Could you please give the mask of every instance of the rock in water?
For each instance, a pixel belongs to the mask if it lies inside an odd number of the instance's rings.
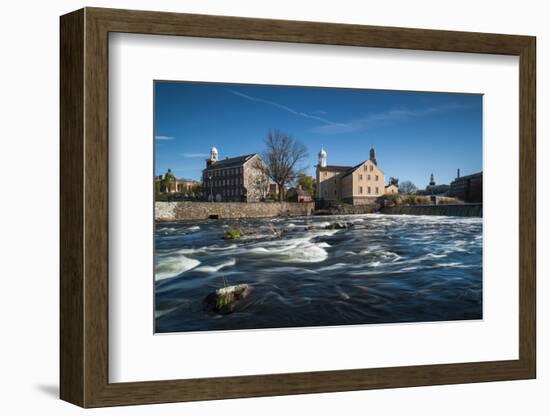
[[[205,302],[208,308],[216,312],[227,314],[235,311],[241,302],[243,300],[250,294],[253,288],[247,284],[241,284],[237,285],[229,286],[218,289],[214,292],[210,293],[205,299]]]
[[[353,223],[347,222],[335,222],[325,226],[325,229],[330,230],[335,230],[351,228],[353,225]]]

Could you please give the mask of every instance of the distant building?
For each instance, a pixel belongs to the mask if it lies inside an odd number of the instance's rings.
[[[449,194],[465,202],[482,202],[483,192],[483,173],[480,172],[465,176],[460,177],[460,171],[458,168],[457,172],[457,176],[450,186]]]
[[[444,195],[448,193],[450,189],[450,185],[444,184],[437,185],[435,181],[434,175],[435,174],[431,173],[429,183],[424,192],[420,192],[423,194],[430,195]]]
[[[169,168],[166,173],[167,174],[156,176],[155,179],[156,185],[158,190],[162,193],[171,193],[192,194],[194,190],[198,186],[200,186],[200,182],[195,180],[187,179],[182,179],[176,178]]]
[[[393,184],[389,184],[385,186],[385,194],[397,194],[399,193],[399,189],[397,185]]]
[[[303,203],[312,202],[313,198],[311,194],[307,191],[303,189],[299,184],[295,190],[295,193],[291,200],[291,201],[296,202]]]
[[[349,166],[327,165],[327,152],[322,148],[319,153],[319,159],[316,171],[316,180],[317,186],[316,199],[320,201],[343,201],[355,205],[367,204],[372,202],[385,193],[384,178],[384,174],[377,164],[375,149],[371,147],[368,159],[354,166]]]
[[[258,154],[250,154],[219,160],[218,155],[218,150],[213,146],[210,153],[210,158],[206,160],[206,167],[202,173],[203,188],[207,199],[213,201],[256,202],[264,199],[269,195],[271,182],[264,170],[265,164]]]

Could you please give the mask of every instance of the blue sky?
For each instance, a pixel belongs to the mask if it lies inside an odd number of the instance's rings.
[[[199,83],[156,81],[155,89],[155,175],[163,174],[170,167],[177,177],[199,179],[211,146],[218,148],[220,158],[230,157],[263,151],[264,140],[269,129],[280,129],[306,145],[310,154],[303,164],[308,174],[313,175],[319,149],[323,146],[328,154],[328,163],[336,165],[354,165],[368,158],[370,146],[375,146],[378,163],[387,178],[391,176],[414,182],[419,188],[425,188],[433,171],[437,183],[448,183],[454,179],[458,167],[463,175],[482,171],[482,95],[353,89],[272,86],[214,83]]]

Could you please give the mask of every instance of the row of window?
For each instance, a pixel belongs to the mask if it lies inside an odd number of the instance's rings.
[[[381,194],[380,193],[379,187],[375,187],[375,195]],[[363,186],[359,186],[359,194],[363,194]],[[372,190],[370,186],[368,186],[367,189],[367,194],[371,194],[371,190]],[[328,196],[328,192],[325,188],[324,192],[324,196]],[[335,189],[333,192],[335,196],[337,195],[337,191]]]
[[[221,177],[234,175],[238,175],[242,174],[243,168],[241,167],[237,167],[239,168],[233,168],[208,171],[210,172],[204,174],[207,178],[210,174],[213,177]]]
[[[242,185],[242,180],[239,176],[239,178],[233,179],[216,180],[212,180],[212,186],[216,187],[227,186]],[[210,184],[208,181],[207,185],[210,186]]]
[[[241,188],[237,188],[239,189],[223,189],[221,192],[222,196],[229,197],[238,196],[242,196],[243,194],[243,189]]]
[[[361,173],[359,176],[359,180],[361,181],[363,180],[363,176]],[[367,176],[367,180],[369,181],[371,180],[371,176],[369,173]],[[379,175],[375,175],[375,181],[379,181]]]
[[[359,176],[359,180],[361,181],[363,180],[363,176],[361,173]],[[367,180],[369,181],[371,180],[371,176],[369,173],[367,176]],[[375,181],[379,181],[379,175],[375,175]],[[337,180],[335,177],[333,180],[334,185],[335,184],[337,184]]]
[[[363,194],[363,186],[359,186],[359,194]],[[371,194],[371,188],[369,185],[367,188],[367,194]],[[378,195],[379,193],[379,187],[375,187],[375,194]]]
[[[211,193],[214,195],[220,195],[224,197],[229,197],[240,196],[244,195],[244,193],[243,188],[240,188],[236,189],[228,189],[218,190],[220,191],[215,190]]]
[[[192,187],[191,185],[185,185],[185,186],[182,184],[177,184],[177,190],[179,191],[183,191],[185,190],[190,191]]]

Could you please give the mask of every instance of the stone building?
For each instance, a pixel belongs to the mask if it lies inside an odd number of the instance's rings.
[[[156,186],[161,193],[177,193],[190,195],[193,194],[196,187],[200,186],[200,182],[195,180],[188,179],[184,179],[176,178],[170,169],[168,169],[165,175],[160,175],[155,177]]]
[[[392,183],[385,186],[385,194],[397,194],[399,193],[399,189],[398,186]]]
[[[368,204],[385,193],[385,184],[384,174],[377,164],[375,149],[371,147],[368,159],[354,166],[327,165],[327,152],[322,148],[319,153],[319,161],[316,170],[316,176],[317,190],[316,199],[319,201],[341,201],[355,205]]]
[[[265,173],[265,164],[258,154],[249,154],[220,160],[218,157],[218,151],[214,146],[210,152],[210,158],[206,160],[206,167],[202,173],[203,188],[207,200],[211,201],[256,202],[264,199],[269,195],[271,182],[269,178]]]
[[[449,192],[450,188],[450,186],[446,184],[436,184],[434,176],[433,172],[432,174],[431,172],[429,184],[426,187],[425,191],[420,193],[430,195],[445,195]]]
[[[458,168],[457,172],[457,176],[450,186],[449,194],[465,202],[478,203],[482,203],[483,193],[483,173],[480,172],[465,176],[460,177],[460,171]]]

